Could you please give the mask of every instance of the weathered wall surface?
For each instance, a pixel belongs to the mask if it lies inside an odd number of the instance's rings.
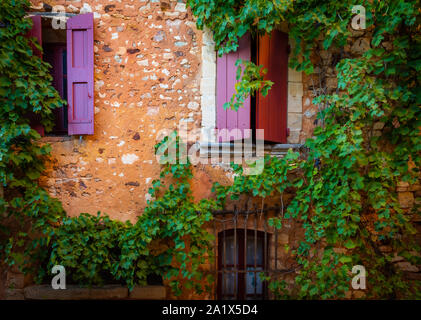
[[[188,130],[200,129],[209,118],[209,112],[202,118],[202,112],[210,106],[208,83],[202,79],[212,79],[214,69],[208,60],[215,62],[215,53],[202,51],[213,45],[202,41],[203,32],[198,30],[190,11],[182,1],[166,0],[113,1],[103,0],[47,1],[41,2],[34,0],[32,11],[51,11],[52,7],[62,4],[68,13],[94,12],[95,90],[95,132],[94,136],[74,137],[44,137],[44,141],[52,144],[52,158],[42,182],[52,195],[62,200],[65,210],[72,216],[84,212],[95,214],[99,210],[116,219],[135,221],[136,217],[142,213],[148,198],[147,192],[153,180],[158,177],[159,169],[154,153],[158,132],[163,129],[176,130],[181,123],[187,125]],[[296,143],[304,140],[300,137],[302,125],[302,99],[309,105],[310,98],[303,97],[302,75],[290,70],[289,99],[291,103],[289,125],[292,129],[290,142]],[[199,165],[195,169],[195,177],[192,182],[194,193],[198,198],[209,196],[212,183],[216,181],[228,182],[232,174],[218,167]],[[212,37],[207,36],[208,43]]]
[[[44,137],[43,141],[52,144],[52,157],[42,182],[52,195],[60,199],[68,215],[75,216],[82,212],[95,213],[99,210],[108,214],[114,219],[135,221],[145,207],[151,182],[158,177],[160,168],[154,154],[157,135],[161,129],[177,129],[180,123],[187,124],[189,130],[200,129],[204,123],[211,123],[214,115],[208,107],[212,104],[212,85],[214,56],[208,50],[212,45],[211,37],[196,29],[195,23],[190,11],[182,1],[168,0],[47,0],[43,2],[32,0],[34,11],[50,11],[53,6],[62,4],[68,13],[94,12],[95,90],[95,132],[94,136],[74,137]],[[314,60],[319,66],[311,77],[289,71],[289,114],[288,125],[291,129],[290,143],[299,143],[311,136],[316,123],[317,106],[311,104],[312,98],[323,90],[332,91],[337,87],[334,66],[339,54],[333,50],[328,52],[320,51],[314,56]],[[193,191],[197,198],[210,197],[212,182],[229,183],[232,174],[218,166],[199,165],[194,168]],[[414,205],[415,197],[420,195],[420,187],[401,184],[398,189],[401,206],[408,209]],[[348,54],[359,54],[367,48],[367,39],[361,34],[361,38],[351,47],[345,49]],[[279,241],[283,244],[295,241],[296,229],[284,230]],[[419,277],[418,267],[404,265],[401,267],[417,272],[413,274]],[[193,298],[190,292],[182,297]]]
[[[107,213],[113,218],[133,221],[143,210],[148,196],[147,191],[152,181],[159,173],[159,166],[154,155],[154,147],[158,131],[162,129],[176,129],[181,121],[187,123],[189,129],[201,127],[200,96],[201,54],[201,35],[184,3],[173,1],[144,0],[136,1],[75,1],[33,1],[35,11],[50,10],[53,5],[63,5],[68,13],[94,12],[95,90],[95,132],[94,136],[74,137],[47,137],[43,139],[52,145],[52,159],[43,182],[53,196],[60,198],[69,215],[76,215],[82,212],[95,213],[99,210]],[[203,185],[204,179],[199,173],[197,185]]]

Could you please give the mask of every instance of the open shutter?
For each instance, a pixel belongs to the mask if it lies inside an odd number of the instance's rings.
[[[39,44],[42,46],[42,31],[41,16],[32,16],[30,17],[33,23],[32,29],[28,30],[27,37],[33,37],[37,39]],[[33,46],[31,44],[34,54],[42,58],[42,52]]]
[[[31,38],[29,37],[33,37],[37,39],[38,43],[42,46],[42,31],[41,16],[30,16],[31,20],[32,20],[33,24],[32,28],[27,32],[26,37]],[[45,136],[45,131],[43,126],[40,123],[40,117],[36,115],[37,114],[31,112],[28,116],[30,120],[30,124],[31,128],[37,131],[41,136]],[[32,44],[31,46],[34,54],[41,58],[42,58],[42,52],[34,46]]]
[[[267,35],[259,37],[258,46],[258,63],[268,69],[268,73],[264,77],[274,82],[266,98],[259,94],[257,99],[256,118],[256,129],[264,129],[264,134],[265,140],[280,143],[286,143],[287,139],[287,92],[288,70],[288,35],[275,29],[271,35]]]
[[[217,85],[216,89],[217,101],[217,126],[219,138],[219,141],[226,141],[249,138],[250,130],[243,130],[246,129],[250,129],[250,112],[251,108],[250,97],[246,99],[243,106],[237,111],[229,109],[224,110],[223,105],[230,100],[233,94],[235,93],[236,75],[237,68],[235,64],[238,59],[247,60],[251,60],[251,42],[250,35],[247,34],[239,40],[239,47],[237,51],[229,53],[217,58]],[[239,129],[237,132],[233,131],[229,134],[233,129]]]
[[[94,70],[93,45],[93,13],[87,13],[72,17],[67,20],[67,52],[68,96],[68,135],[92,135],[94,132],[94,78],[93,74]]]

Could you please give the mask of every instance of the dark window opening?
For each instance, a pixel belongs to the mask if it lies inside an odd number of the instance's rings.
[[[42,36],[43,56],[43,60],[51,64],[50,73],[53,79],[52,84],[63,100],[67,101],[67,63],[66,40],[66,29],[52,29],[51,18],[42,18]],[[55,126],[49,134],[52,135],[68,135],[68,108],[66,104],[63,107],[53,110],[54,116]]]
[[[252,140],[255,145],[256,141],[256,113],[257,101],[257,97],[254,93],[251,97],[251,110],[250,108],[251,115],[250,120],[251,120],[250,124],[252,132]],[[257,38],[253,37],[251,39],[251,62],[257,64],[258,49]]]
[[[234,230],[226,230],[219,233],[218,238],[218,278],[217,289],[218,299],[231,300],[237,299],[240,300],[258,300],[267,298],[267,287],[265,282],[261,279],[260,274],[265,272],[267,264],[268,242],[268,236],[265,240],[265,233],[257,230],[248,230],[244,233],[244,229],[238,229]]]

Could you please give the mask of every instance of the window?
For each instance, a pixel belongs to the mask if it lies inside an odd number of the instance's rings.
[[[265,141],[277,143],[287,143],[287,120],[288,66],[288,38],[286,34],[274,29],[271,35],[261,36],[253,40],[248,33],[240,39],[238,51],[217,58],[217,121],[216,125],[219,133],[219,142],[242,139],[247,139],[250,131],[244,129],[264,129]],[[237,59],[250,60],[269,69],[264,78],[272,80],[274,84],[266,97],[259,95],[247,99],[244,104],[237,112],[232,110],[224,110],[223,106],[225,102],[229,101],[235,91],[236,71],[235,63]]]
[[[218,282],[217,287],[218,299],[225,299],[254,300],[266,298],[266,285],[260,278],[259,273],[266,271],[268,246],[268,238],[265,239],[264,232],[252,230],[248,230],[245,233],[243,228],[234,230],[228,230],[220,232],[218,236]]]
[[[50,71],[53,78],[53,85],[62,97],[68,104],[62,108],[54,110],[55,122],[52,134],[61,135],[81,135],[94,133],[94,108],[93,93],[94,89],[93,70],[93,13],[72,16],[67,20],[66,29],[52,29],[52,18],[39,15],[31,16],[33,27],[28,36],[36,37],[43,48],[42,59],[51,65]],[[31,126],[44,136],[44,130],[35,119],[31,119]],[[35,53],[41,56],[39,52]]]
[[[67,101],[67,69],[66,62],[67,56],[66,45],[61,43],[45,43],[44,41],[43,46],[44,58],[43,56],[44,61],[48,62],[52,67],[50,71],[53,78],[53,85],[60,95],[63,100]],[[67,134],[68,128],[68,109],[67,105],[54,110],[55,122],[55,126],[52,132],[54,134],[63,135]]]

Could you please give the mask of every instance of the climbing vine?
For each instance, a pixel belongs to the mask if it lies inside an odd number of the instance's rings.
[[[190,190],[191,167],[187,159],[172,159],[161,150],[162,145],[184,148],[174,133],[157,146],[157,153],[163,155],[161,178],[153,182],[147,208],[135,224],[112,221],[106,216],[81,215],[75,218],[66,217],[60,203],[37,184],[44,167],[43,163],[50,151],[50,147],[39,143],[39,134],[30,127],[30,115],[38,117],[47,131],[52,127],[52,110],[63,103],[52,86],[47,64],[34,54],[32,47],[41,48],[25,35],[31,26],[30,20],[24,18],[29,1],[2,1],[0,17],[0,179],[2,196],[0,200],[0,252],[2,260],[10,266],[17,264],[38,275],[40,281],[53,264],[62,264],[71,270],[72,281],[81,284],[99,284],[115,281],[123,282],[131,288],[137,284],[144,284],[148,275],[154,273],[165,276],[176,294],[180,294],[182,286],[201,292],[212,280],[201,281],[204,274],[200,268],[211,258],[209,247],[212,237],[205,228],[213,209],[221,207],[228,196],[235,200],[243,193],[262,198],[279,197],[288,188],[295,194],[281,219],[273,219],[269,222],[279,229],[288,218],[300,221],[306,236],[293,252],[300,267],[296,280],[297,289],[292,292],[278,278],[266,278],[278,296],[293,295],[302,298],[325,298],[344,297],[349,288],[352,266],[358,264],[364,265],[368,273],[369,290],[366,295],[378,298],[420,296],[419,288],[405,281],[401,272],[392,262],[396,254],[414,264],[419,264],[418,247],[410,241],[415,231],[409,213],[400,208],[395,187],[400,180],[413,185],[419,178],[421,136],[420,55],[419,2],[415,0],[361,1],[367,12],[366,26],[371,38],[371,47],[359,57],[348,56],[344,52],[336,64],[338,92],[318,96],[312,103],[325,105],[318,116],[324,125],[315,129],[314,136],[306,141],[308,152],[305,158],[291,151],[282,159],[266,156],[264,170],[259,176],[243,176],[241,167],[235,166],[236,177],[232,186],[215,185],[216,201],[208,200],[195,201]],[[238,39],[249,31],[254,35],[269,33],[281,23],[288,23],[289,36],[295,44],[291,53],[290,67],[311,75],[316,69],[311,59],[317,39],[323,38],[323,49],[336,48],[343,49],[352,39],[351,19],[353,2],[302,0],[291,1],[235,0],[188,0],[200,28],[209,27],[213,32],[219,55],[238,48]],[[261,67],[247,63],[237,96],[230,103],[237,110],[246,96],[260,89],[268,90],[271,83],[263,81]],[[35,263],[47,264],[49,268],[37,268]]]
[[[263,65],[258,66],[250,61],[246,61],[239,59],[235,64],[237,68],[236,77],[238,81],[235,86],[236,94],[231,97],[230,101],[224,104],[224,109],[230,108],[237,111],[244,103],[247,97],[256,93],[259,92],[265,97],[267,95],[273,84],[273,82],[269,80],[264,80],[264,76],[267,72],[267,69],[263,69]]]
[[[237,50],[239,38],[249,31],[255,36],[269,32],[281,23],[287,23],[290,38],[295,45],[291,53],[290,67],[312,75],[316,67],[311,59],[318,38],[323,40],[323,50],[335,48],[342,52],[336,64],[338,91],[317,96],[312,103],[325,106],[317,115],[323,126],[316,127],[313,138],[307,140],[305,144],[309,151],[305,159],[300,158],[298,153],[290,152],[284,160],[266,157],[264,172],[257,176],[242,176],[240,166],[233,186],[215,186],[220,199],[230,196],[234,200],[241,194],[250,194],[263,198],[272,196],[279,197],[288,186],[296,194],[289,204],[283,218],[270,221],[276,228],[282,228],[283,219],[300,220],[306,236],[293,253],[301,267],[295,279],[297,290],[288,293],[300,298],[327,298],[344,297],[350,286],[352,266],[360,264],[367,268],[369,287],[366,297],[393,298],[420,295],[419,282],[410,284],[392,262],[397,255],[414,264],[420,264],[419,248],[412,240],[416,232],[411,221],[412,215],[420,212],[406,212],[401,209],[397,198],[396,187],[399,180],[413,185],[419,178],[421,136],[420,105],[420,13],[418,1],[391,0],[387,1],[360,1],[366,10],[366,31],[370,36],[370,48],[357,57],[347,56],[344,49],[352,40],[351,20],[353,16],[352,7],[356,4],[351,1],[263,1],[259,0],[227,1],[190,1],[188,3],[197,19],[198,28],[208,27],[212,30],[218,54]],[[270,287],[280,296],[285,296],[285,283],[271,277]],[[233,96],[232,101],[241,101],[243,93],[239,92]],[[243,77],[241,86],[246,87],[248,80]],[[259,75],[256,71],[255,77],[248,75],[249,79],[258,79]],[[386,253],[381,247],[391,248]],[[252,84],[259,89],[256,81]]]
[[[45,259],[45,251],[41,249],[46,245],[51,228],[58,223],[64,213],[60,202],[52,197],[38,185],[38,179],[44,168],[44,161],[49,155],[50,147],[39,143],[40,136],[30,125],[30,118],[37,118],[47,131],[53,127],[53,109],[62,106],[63,102],[56,91],[51,85],[52,78],[49,73],[49,65],[36,55],[33,49],[42,50],[34,38],[30,39],[26,35],[31,27],[31,19],[24,18],[29,6],[29,1],[18,1],[8,0],[2,1],[0,15],[0,193],[0,253],[2,260],[10,266],[17,264],[26,268],[36,267],[29,261],[41,260]]]
[[[44,169],[44,161],[50,156],[50,146],[40,143],[40,136],[31,126],[31,119],[37,118],[47,132],[53,128],[53,109],[60,107],[65,103],[53,87],[48,64],[33,52],[43,51],[36,40],[26,36],[31,27],[31,20],[24,17],[29,10],[29,1],[3,1],[0,16],[0,192],[0,248],[1,262],[10,267],[17,266],[24,272],[33,274],[37,282],[45,281],[54,265],[59,264],[65,267],[69,276],[69,282],[81,285],[100,285],[108,283],[124,283],[131,289],[137,284],[146,284],[149,275],[164,276],[176,295],[180,294],[182,287],[195,289],[198,293],[210,288],[200,282],[204,273],[199,269],[209,258],[209,244],[212,238],[203,225],[211,218],[211,209],[216,204],[210,200],[195,202],[190,190],[189,181],[192,175],[190,162],[165,158],[168,152],[161,150],[162,162],[161,179],[154,181],[153,186],[149,191],[153,200],[148,201],[148,207],[136,223],[113,221],[106,215],[100,213],[96,216],[82,213],[79,217],[67,217],[59,201],[51,197],[37,182]],[[175,132],[160,142],[168,148],[183,148],[178,138]],[[209,276],[206,283],[210,284],[212,280]]]
[[[64,218],[60,227],[56,229],[51,238],[51,244],[46,266],[39,269],[40,281],[44,275],[43,270],[50,270],[56,264],[64,265],[70,281],[82,285],[101,285],[115,282],[125,284],[132,290],[135,285],[145,285],[149,275],[162,276],[168,283],[175,295],[182,294],[182,288],[192,289],[199,293],[210,290],[213,280],[211,275],[206,275],[201,268],[212,259],[211,244],[213,237],[206,229],[206,223],[212,219],[211,211],[216,208],[216,203],[211,200],[194,201],[189,183],[192,176],[191,166],[187,158],[182,161],[178,156],[185,147],[174,131],[157,144],[156,149],[161,158],[162,169],[159,180],[154,180],[148,194],[152,197],[145,210],[135,223],[114,221],[105,215],[94,216],[85,214],[72,218]]]

